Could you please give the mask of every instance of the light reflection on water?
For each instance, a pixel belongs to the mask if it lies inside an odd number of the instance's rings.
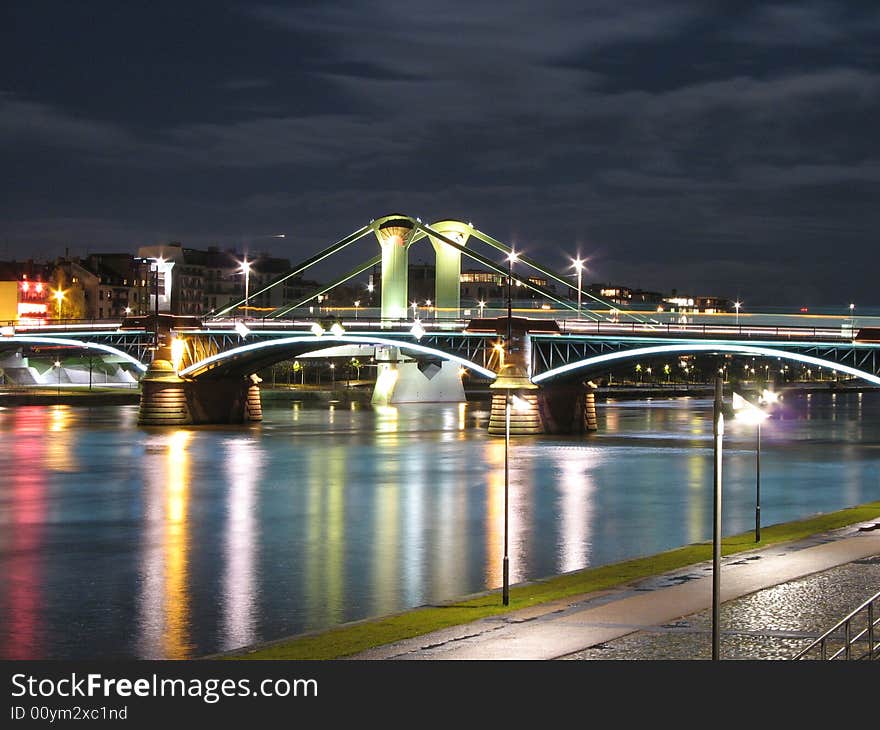
[[[0,655],[5,658],[180,657],[202,655],[500,586],[504,515],[504,441],[486,434],[487,403],[382,407],[340,402],[329,405],[266,402],[261,425],[166,430],[137,428],[135,407],[23,407],[1,409],[0,504]],[[711,537],[711,403],[703,399],[609,402],[599,407],[600,433],[587,437],[513,437],[510,464],[510,580],[517,582],[653,553]],[[793,396],[762,430],[762,512],[765,525],[880,499],[880,393]],[[725,437],[724,530],[727,534],[753,529],[756,436],[752,428],[733,420]]]

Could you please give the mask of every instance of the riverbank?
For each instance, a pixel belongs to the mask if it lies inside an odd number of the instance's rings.
[[[409,611],[345,624],[329,630],[307,633],[211,656],[207,658],[277,660],[338,659],[358,654],[369,649],[484,619],[527,609],[539,610],[543,606],[565,599],[573,601],[585,599],[589,594],[620,587],[639,579],[651,577],[706,561],[712,558],[712,542],[705,542],[685,546],[658,554],[564,574],[511,586],[509,606],[502,606],[498,589],[477,594],[439,605],[422,606]],[[779,544],[792,542],[860,523],[871,523],[870,529],[880,529],[880,501],[866,504],[798,521],[765,527],[762,531],[762,541],[755,543],[753,531],[722,539],[722,554],[726,556]]]
[[[28,388],[24,387],[4,388],[0,389],[0,406],[37,405],[64,405],[89,407],[109,405],[125,405],[138,404],[140,400],[140,391],[139,387],[125,388],[104,388],[94,387],[90,390],[83,387],[65,387],[59,388]]]

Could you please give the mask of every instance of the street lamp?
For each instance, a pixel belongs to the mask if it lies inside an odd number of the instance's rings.
[[[483,313],[486,302],[482,300],[478,301],[479,313],[480,318],[482,318],[483,317]]]
[[[581,290],[582,288],[582,273],[584,266],[585,260],[582,260],[579,256],[573,260],[573,266],[577,272],[578,305],[577,308],[577,319],[581,320],[582,296]]]
[[[854,312],[855,304],[851,302],[849,306],[850,314],[850,327],[851,333],[854,332]]]
[[[518,259],[518,255],[515,251],[511,250],[507,257],[508,266],[507,289],[507,307],[508,311],[507,326],[507,335],[506,344],[508,359],[511,353],[512,302],[511,294],[512,276],[512,267],[514,262]]]
[[[57,317],[56,317],[59,321],[61,320],[62,304],[65,296],[65,292],[59,289],[54,292],[53,296],[56,300],[57,304]]]
[[[354,301],[355,313],[355,318],[357,321],[358,317],[358,312],[360,304],[360,300],[356,300]]]
[[[509,605],[509,455],[510,433],[510,419],[512,407],[518,411],[528,411],[530,406],[528,402],[512,393],[508,390],[505,399],[505,443],[504,466],[504,545],[502,571],[503,580],[502,593],[502,602],[505,606]]]
[[[739,323],[739,312],[741,305],[742,307],[742,302],[738,301],[734,301],[734,306],[736,313],[736,324],[738,327]]]
[[[240,264],[240,270],[245,276],[245,288],[244,311],[243,316],[246,318],[249,304],[249,277],[253,262],[247,260],[246,255],[244,259]]]
[[[760,542],[760,529],[761,525],[760,512],[760,467],[761,445],[761,423],[768,418],[769,413],[754,405],[738,394],[734,392],[732,402],[733,409],[736,413],[735,417],[744,422],[756,426],[756,496],[755,519],[755,543]],[[760,400],[767,403],[777,402],[778,396],[771,391],[765,389]]]
[[[722,492],[722,447],[724,428],[723,405],[723,382],[721,376],[715,376],[715,385],[713,424],[714,463],[713,476],[713,575],[712,602],[712,660],[720,660],[720,616],[721,576],[720,572],[721,554]]]

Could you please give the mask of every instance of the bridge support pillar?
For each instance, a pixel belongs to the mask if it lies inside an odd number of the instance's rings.
[[[498,377],[490,386],[493,391],[488,432],[493,435],[505,435],[507,431],[507,399],[514,395],[513,401],[510,405],[510,435],[533,435],[546,433],[540,412],[538,386],[531,382],[523,369],[513,364],[507,364],[501,370]]]
[[[447,402],[462,402],[466,400],[458,365],[447,360],[406,360],[402,359],[398,348],[377,349],[376,356],[378,371],[376,383],[371,401],[375,405],[390,405],[406,403]]]
[[[586,386],[580,383],[543,385],[539,391],[538,404],[546,433],[557,433],[562,434],[595,432],[598,428],[595,401],[595,388],[590,385]]]
[[[220,378],[200,380],[186,380],[177,376],[171,362],[157,358],[141,380],[141,398],[137,424],[147,426],[167,426],[225,424],[236,424],[263,420],[259,384],[260,380],[257,376]]]
[[[187,396],[185,380],[177,376],[170,360],[155,358],[141,380],[141,396],[137,424],[149,426],[171,426],[188,425],[193,423]]]

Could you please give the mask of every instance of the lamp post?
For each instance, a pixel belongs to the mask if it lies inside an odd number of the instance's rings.
[[[721,377],[716,375],[715,380],[714,415],[713,422],[714,459],[713,510],[713,577],[712,600],[712,660],[720,660],[720,639],[719,635],[720,621],[720,610],[721,578],[720,571],[721,549],[722,486],[722,446],[724,427],[724,419],[722,409],[723,386]]]
[[[358,312],[360,304],[360,300],[356,300],[354,301],[355,313],[355,318],[357,321],[358,317]]]
[[[582,298],[582,273],[584,266],[584,261],[579,256],[573,260],[573,265],[577,272],[578,305],[577,306],[577,319],[581,320]]]
[[[734,306],[736,314],[736,324],[738,327],[739,323],[739,315],[740,307],[742,306],[742,302],[738,301],[734,301]]]
[[[511,343],[512,298],[511,294],[512,278],[512,267],[514,262],[518,259],[518,255],[515,251],[511,250],[507,257],[508,266],[507,289],[507,333],[506,344],[508,359],[511,352]]]
[[[854,331],[854,312],[855,304],[851,302],[849,306],[850,314],[850,330],[852,334]]]
[[[479,317],[482,318],[485,305],[485,301],[481,300],[478,302],[479,312]]]
[[[761,424],[770,415],[765,411],[749,402],[734,392],[733,405],[737,419],[756,426],[756,495],[755,518],[755,543],[760,542],[760,530],[761,526],[760,509],[760,470],[761,448]],[[758,401],[771,404],[778,400],[778,395],[774,392],[765,389]]]
[[[249,277],[252,266],[252,262],[247,260],[246,255],[244,259],[240,264],[242,273],[244,273],[245,279],[245,290],[244,307],[243,318],[247,316],[249,304]]]
[[[59,289],[54,292],[53,296],[56,300],[57,304],[57,315],[56,319],[60,322],[61,318],[62,308],[62,303],[65,296],[65,292]]]

